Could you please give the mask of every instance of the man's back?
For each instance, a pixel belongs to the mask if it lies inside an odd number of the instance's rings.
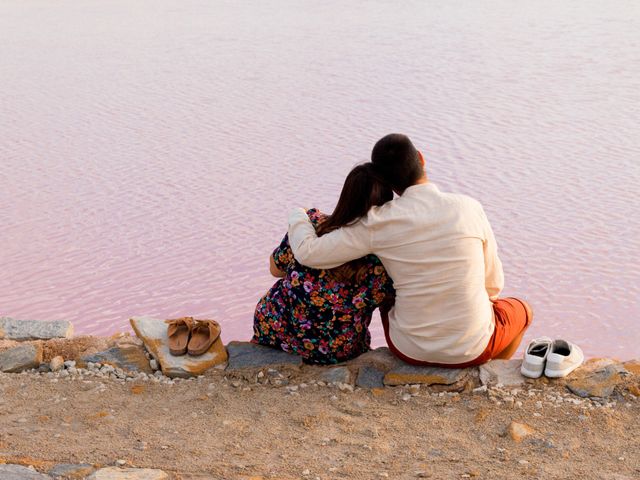
[[[389,332],[391,339],[398,349],[411,358],[439,363],[461,363],[472,360],[482,353],[493,332],[493,311],[485,279],[485,244],[494,242],[485,215],[479,203],[467,196],[441,193],[435,185],[428,183],[408,187],[402,196],[382,207],[374,209],[363,222],[372,230],[372,250],[382,261],[394,282],[396,290],[396,304],[389,316]],[[494,253],[496,267],[489,280],[492,296],[497,296],[502,287],[502,269]]]
[[[494,329],[492,300],[497,297],[503,285],[502,267],[497,255],[494,237],[481,205],[467,196],[443,193],[431,182],[408,187],[401,196],[382,206],[373,208],[366,217],[353,225],[308,242],[310,232],[293,212],[290,218],[290,240],[297,259],[308,266],[329,268],[366,253],[374,253],[379,257],[393,281],[396,291],[396,303],[389,315],[389,334],[392,342],[402,353],[414,359],[437,363],[456,364],[473,360],[481,354],[487,345]]]

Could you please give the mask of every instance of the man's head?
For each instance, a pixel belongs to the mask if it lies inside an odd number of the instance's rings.
[[[371,161],[377,170],[391,186],[395,191],[401,194],[405,189],[417,183],[425,177],[424,162],[422,155],[415,147],[407,136],[402,134],[389,134],[379,140],[375,145],[371,154]]]

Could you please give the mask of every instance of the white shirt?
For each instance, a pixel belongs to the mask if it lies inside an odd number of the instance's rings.
[[[389,314],[389,334],[392,342],[400,352],[416,360],[447,364],[462,363],[476,359],[486,348],[494,330],[493,300],[497,299],[504,285],[502,266],[497,254],[497,245],[491,228],[481,204],[468,196],[442,192],[431,182],[411,186],[400,196],[379,207],[372,208],[367,215],[353,224],[318,237],[303,208],[295,209],[289,215],[289,241],[295,257],[301,264],[314,268],[332,268],[370,253],[378,255],[396,288],[396,302]]]

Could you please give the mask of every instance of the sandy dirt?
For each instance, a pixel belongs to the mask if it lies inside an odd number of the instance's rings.
[[[561,403],[553,399],[566,394],[565,388],[537,382],[515,393],[508,403],[487,393],[439,394],[421,389],[402,387],[344,392],[334,387],[300,383],[308,380],[295,378],[288,388],[225,380],[223,372],[215,371],[197,380],[179,381],[173,385],[80,377],[74,379],[52,378],[35,374],[0,374],[0,462],[30,464],[43,471],[55,463],[87,463],[112,466],[120,458],[130,466],[159,468],[173,473],[175,478],[272,479],[475,478],[569,478],[622,480],[640,477],[640,400],[629,395],[620,401],[595,407],[590,401],[574,406],[571,394]],[[512,421],[523,422],[532,428],[534,433],[517,442],[504,432]]]

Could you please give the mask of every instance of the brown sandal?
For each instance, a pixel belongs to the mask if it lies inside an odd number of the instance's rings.
[[[168,343],[170,354],[174,356],[180,356],[186,354],[188,349],[187,347],[190,339],[190,335],[193,329],[194,324],[193,317],[181,317],[181,318],[166,320],[164,321],[169,325],[167,330],[168,338]]]
[[[188,344],[188,355],[197,356],[204,354],[218,338],[221,332],[221,328],[217,321],[211,320],[196,320],[193,328],[191,332],[191,338]]]

